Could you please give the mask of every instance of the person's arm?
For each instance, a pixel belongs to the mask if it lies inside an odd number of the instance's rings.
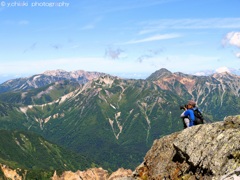
[[[186,111],[182,112],[183,113],[179,116],[182,118],[187,116],[184,115],[185,112]]]

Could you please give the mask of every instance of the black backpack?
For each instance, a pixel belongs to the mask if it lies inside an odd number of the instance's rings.
[[[201,112],[198,108],[194,109],[194,111],[193,109],[195,118],[194,125],[203,124],[204,124],[204,118]]]

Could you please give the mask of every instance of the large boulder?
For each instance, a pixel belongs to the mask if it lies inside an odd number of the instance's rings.
[[[136,168],[134,175],[135,179],[159,180],[166,179],[209,179],[214,180],[225,179],[229,177],[235,177],[240,178],[239,168],[240,166],[240,116],[233,116],[225,118],[225,121],[195,126],[186,129],[180,132],[175,133],[154,141],[152,148],[147,153],[142,164]]]

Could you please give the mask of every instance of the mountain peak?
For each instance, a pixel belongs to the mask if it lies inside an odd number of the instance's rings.
[[[58,76],[69,72],[66,71],[61,69],[56,69],[58,70],[48,70],[43,73],[44,75],[53,76]]]
[[[222,72],[218,72],[213,74],[212,77],[217,78],[215,79],[224,78],[230,78],[231,79],[233,77],[239,77],[239,76],[226,71]]]
[[[168,70],[164,68],[160,68],[162,69],[156,71],[150,75],[147,79],[148,80],[152,80],[153,81],[167,76],[172,75],[172,74],[173,73]]]
[[[95,72],[90,72],[82,70],[70,71],[70,72],[60,69],[56,69],[58,70],[52,70],[46,71],[42,74],[49,76],[63,77],[69,79],[73,78],[74,79],[82,78],[85,77],[90,80],[98,77],[103,75],[107,75],[105,73]]]

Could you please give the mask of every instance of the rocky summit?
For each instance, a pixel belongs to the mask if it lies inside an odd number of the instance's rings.
[[[180,179],[189,180],[201,179],[206,180],[240,180],[240,116],[230,116],[219,122],[195,126],[185,129],[181,132],[177,132],[154,141],[153,145],[146,155],[142,164],[136,168],[134,175],[135,179],[158,180],[167,179],[176,180]]]

